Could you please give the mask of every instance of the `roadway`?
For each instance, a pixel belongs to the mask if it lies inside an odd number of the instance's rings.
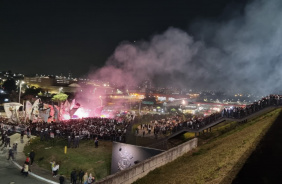
[[[43,176],[43,177],[33,173],[31,173],[26,177],[25,177],[20,173],[21,169],[21,165],[22,166],[25,159],[25,156],[23,152],[24,147],[28,140],[27,141],[26,135],[23,142],[20,141],[20,135],[17,133],[10,136],[11,140],[11,145],[12,147],[13,143],[18,143],[18,152],[15,156],[15,161],[9,160],[7,160],[8,156],[8,149],[3,147],[5,146],[1,144],[0,151],[0,183],[3,184],[37,184],[52,183],[56,184],[58,183],[47,179],[46,179],[44,175]],[[33,168],[32,167],[31,165],[31,171]],[[51,175],[51,171],[50,174],[48,175]],[[38,171],[41,172],[43,171]]]

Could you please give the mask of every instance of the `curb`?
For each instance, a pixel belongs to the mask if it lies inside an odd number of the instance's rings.
[[[48,179],[42,177],[31,172],[29,172],[29,176],[30,175],[42,181],[52,184],[60,184],[57,182],[55,182]],[[17,163],[14,161],[12,161],[15,165],[17,167],[20,169],[22,169],[22,166],[21,166]]]

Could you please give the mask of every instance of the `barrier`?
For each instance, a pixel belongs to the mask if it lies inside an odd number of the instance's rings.
[[[95,183],[104,184],[129,184],[135,181],[139,178],[141,178],[148,174],[151,171],[172,161],[176,159],[186,153],[197,147],[198,143],[198,140],[199,139],[195,138],[191,140],[171,149],[152,157],[133,166],[129,168],[109,176],[108,176],[101,180]]]

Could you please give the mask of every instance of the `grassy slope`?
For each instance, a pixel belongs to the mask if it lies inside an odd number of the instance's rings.
[[[36,154],[35,161],[39,166],[44,168],[50,171],[51,167],[50,162],[54,160],[60,164],[60,171],[58,171],[68,177],[73,169],[82,169],[86,172],[94,174],[95,178],[100,179],[110,174],[111,161],[112,143],[108,141],[99,141],[99,147],[94,149],[94,141],[80,141],[80,148],[73,148],[67,149],[67,154],[64,154],[64,146],[66,145],[66,141],[62,140],[55,143],[53,148],[51,142],[42,142],[37,138],[32,141],[32,143],[28,146],[26,146],[24,151],[27,155],[32,148]]]
[[[136,184],[153,183],[155,184],[164,182],[167,183],[231,183],[250,154],[275,120],[281,111],[281,109],[278,109],[261,116],[245,124],[238,126],[236,126],[231,130],[216,138],[211,140],[199,147],[192,153],[188,153],[174,161],[149,173],[148,175],[135,182]]]

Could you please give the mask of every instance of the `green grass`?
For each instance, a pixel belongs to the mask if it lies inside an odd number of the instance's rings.
[[[68,177],[73,169],[81,169],[85,171],[94,175],[97,180],[101,179],[110,174],[112,145],[112,142],[108,141],[99,141],[99,147],[97,148],[94,147],[94,141],[90,141],[84,140],[80,142],[79,148],[67,148],[67,154],[64,153],[64,148],[67,143],[66,140],[57,140],[53,147],[51,142],[44,141],[40,141],[39,138],[35,138],[30,142],[32,143],[24,148],[24,153],[27,155],[32,149],[36,152],[35,163],[41,167],[51,171],[50,161],[54,161],[60,163],[60,169],[59,173],[61,173]]]
[[[190,152],[172,162],[152,171],[146,176],[136,181],[135,184],[153,183],[156,184],[165,182],[166,183],[191,183],[195,184],[214,183],[219,183],[223,184],[227,183],[231,183],[249,156],[281,112],[281,109],[277,109],[267,113],[252,120],[247,123],[240,124],[235,122],[227,123],[217,127],[217,129],[213,129],[212,136],[208,137],[201,146],[192,152]]]

